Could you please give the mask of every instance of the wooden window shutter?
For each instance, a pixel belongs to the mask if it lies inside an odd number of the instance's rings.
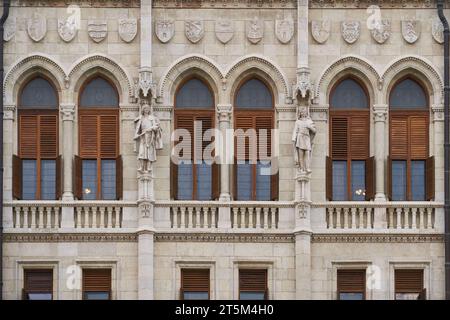
[[[63,176],[64,178],[63,171],[63,166],[62,157],[60,154],[56,159],[56,200],[58,200],[62,197],[63,183]]]
[[[405,116],[391,116],[390,145],[390,156],[394,159],[406,159],[408,156],[408,118]]]
[[[76,155],[74,157],[73,183],[74,185],[73,189],[74,191],[74,196],[79,200],[83,199],[82,198],[82,158]]]
[[[38,156],[38,143],[39,145],[38,136],[38,124],[39,120],[37,115],[20,115],[19,124],[19,156],[23,159],[36,159]]]
[[[191,138],[190,154],[184,154],[184,150],[189,152],[189,150],[183,149],[183,154],[177,155],[175,156],[179,156],[184,160],[189,160],[187,159],[193,160],[194,152],[194,127],[195,117],[191,115],[189,115],[182,113],[184,114],[179,114],[176,116],[176,120],[175,125],[176,129],[183,129],[187,130],[190,134]],[[186,143],[186,142],[180,139],[181,141],[177,143]],[[187,145],[185,145],[185,148],[187,148]]]
[[[235,160],[231,166],[232,181],[231,190],[231,194],[233,199],[235,200],[238,198],[237,193],[237,167],[236,158]]]
[[[13,166],[12,170],[13,178],[13,197],[18,200],[21,200],[22,196],[22,161],[18,156],[14,155],[13,156]]]
[[[250,143],[249,138],[244,135],[248,130],[254,128],[254,117],[248,115],[242,114],[236,116],[235,123],[235,130],[241,129],[243,132],[240,131],[239,134],[236,134],[235,151],[236,149],[235,156],[237,160],[250,160],[250,148],[254,146]],[[238,143],[240,144],[245,143],[245,148],[241,145],[239,148]]]
[[[421,293],[424,288],[424,273],[422,269],[395,269],[395,293]]]
[[[347,159],[348,153],[348,118],[344,117],[331,117],[331,157],[334,159]]]
[[[428,116],[412,116],[409,118],[410,130],[409,129],[410,135],[410,140],[409,142],[411,159],[425,159],[429,157],[428,150]]]
[[[331,157],[326,156],[326,196],[327,200],[332,201],[333,199],[333,171],[333,163]]]
[[[391,156],[388,156],[387,163],[387,175],[386,184],[387,195],[388,199],[392,201],[392,164],[393,162]]]
[[[365,185],[366,183],[366,197],[365,195],[366,201],[374,200],[375,196],[376,174],[375,161],[375,157],[371,157],[366,160]]]
[[[58,115],[39,115],[39,139],[40,157],[50,159],[56,159],[58,155],[58,119]]]
[[[119,127],[118,118],[118,114],[114,114],[110,115],[103,115],[99,116],[100,126],[100,158],[116,158],[118,154],[118,144],[119,140],[118,133],[118,125]]]
[[[187,292],[208,292],[208,297],[210,290],[210,269],[181,269],[181,289],[182,293]]]
[[[98,116],[90,114],[81,114],[79,118],[80,122],[79,127],[80,128],[79,132],[80,140],[79,138],[80,144],[80,157],[85,158],[96,158],[98,154],[98,148],[97,144],[98,136]]]
[[[53,293],[53,272],[50,268],[49,270],[43,269],[24,269],[24,292],[25,294],[24,299],[28,299],[27,294],[30,293]]]
[[[239,292],[263,292],[267,294],[267,269],[239,269]]]
[[[121,200],[123,197],[123,163],[122,156],[119,155],[116,159],[116,194],[117,200]]]
[[[214,200],[218,200],[220,197],[220,189],[221,179],[220,170],[220,166],[218,163],[214,162],[212,165],[212,199]]]
[[[272,136],[273,120],[273,116],[272,115],[268,116],[257,116],[255,120],[255,126],[257,134],[257,145],[258,159],[260,154],[270,156],[272,155]],[[266,146],[260,144],[261,137],[263,137],[263,129],[265,132]],[[266,150],[263,150],[265,146]],[[264,139],[261,140],[264,141]]]
[[[364,270],[343,269],[341,270],[337,270],[337,287],[338,293],[363,293],[365,296],[366,271]]]
[[[350,128],[350,137],[349,139],[350,149],[352,159],[365,159],[369,157],[369,130],[370,126],[368,114],[363,116],[352,116],[350,119],[351,123]]]
[[[170,189],[171,199],[176,200],[177,200],[178,196],[178,166],[174,161],[177,159],[171,159],[170,168],[171,168],[170,173],[171,177],[170,178]]]
[[[111,269],[83,269],[83,278],[82,280],[83,292],[106,292],[111,293]]]
[[[430,201],[434,200],[435,196],[435,158],[433,157],[429,157],[426,161],[426,201]]]
[[[279,197],[279,171],[277,171],[277,173],[271,175],[271,200],[274,201],[278,201]],[[274,161],[273,159],[272,164]]]

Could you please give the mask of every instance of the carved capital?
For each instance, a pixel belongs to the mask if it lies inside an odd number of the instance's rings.
[[[309,96],[309,97],[313,97],[312,87],[310,79],[310,72],[309,68],[305,67],[297,69],[297,81],[293,89],[293,94],[294,98],[299,96],[297,95],[299,95],[304,99],[305,99]]]
[[[219,121],[222,122],[230,122],[230,118],[232,113],[232,105],[228,104],[220,104],[218,105],[217,106],[217,112],[219,117]]]
[[[74,121],[75,105],[73,104],[62,104],[60,107],[60,111],[62,115],[62,120],[65,121]]]
[[[373,110],[374,120],[376,122],[381,122],[385,123],[387,119],[388,107],[389,106],[381,104],[377,104],[373,106]]]
[[[144,67],[139,70],[139,79],[137,84],[136,85],[136,92],[135,94],[136,98],[139,98],[141,91],[144,98],[148,97],[149,92],[151,96],[151,97],[155,98],[156,96],[156,85],[153,80],[153,76],[152,71],[150,67]]]
[[[442,105],[433,105],[432,108],[433,118],[433,122],[443,122],[444,120],[444,106]]]
[[[14,105],[5,105],[3,109],[3,120],[14,120],[15,113],[16,109],[16,106]]]

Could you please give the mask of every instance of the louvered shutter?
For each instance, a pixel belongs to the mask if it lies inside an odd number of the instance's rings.
[[[326,156],[326,197],[328,201],[332,201],[333,199],[333,163],[331,157]]]
[[[79,118],[80,124],[79,123],[80,149],[80,157],[85,158],[96,158],[98,154],[98,116],[91,114],[86,114],[82,113]]]
[[[370,124],[368,115],[364,115],[362,116],[352,116],[350,119],[351,123],[350,128],[350,142],[349,140],[351,156],[352,160],[358,159],[361,160],[369,158],[369,130]]]
[[[118,153],[118,144],[119,140],[118,133],[118,126],[119,126],[117,114],[113,114],[109,115],[103,115],[99,116],[100,128],[100,139],[99,143],[100,147],[100,158],[107,159],[112,159],[117,157]]]
[[[435,157],[431,157],[426,160],[426,201],[430,201],[434,200],[435,196]]]
[[[273,159],[272,162],[272,167],[277,169],[276,173],[274,174],[273,175],[274,171],[272,169],[271,182],[271,200],[274,201],[278,201],[279,197],[279,176],[278,161],[277,159]]]
[[[239,269],[239,292],[262,292],[267,296],[267,269]]]
[[[83,199],[82,198],[82,158],[76,155],[74,157],[73,184],[74,196],[79,200]]]
[[[47,270],[43,269],[24,269],[24,291],[25,295],[24,299],[28,299],[27,294],[30,293],[53,293],[53,272],[51,269]]]
[[[210,286],[210,269],[181,269],[181,285],[182,299],[183,297],[183,293],[188,292],[197,292],[195,293],[203,292],[207,292],[209,298]]]
[[[63,171],[63,166],[62,157],[60,154],[56,159],[56,200],[58,200],[60,199],[62,195],[63,185],[63,176],[64,178]]]
[[[237,160],[249,160],[251,155],[251,150],[250,148],[255,148],[255,151],[252,152],[256,152],[256,144],[250,142],[250,137],[246,136],[247,130],[254,128],[254,119],[251,115],[240,114],[236,116],[235,123],[235,129],[240,131],[236,131],[236,140],[235,147],[236,149],[235,156]]]
[[[20,115],[19,126],[19,156],[23,159],[36,159],[38,156],[38,146],[39,142],[38,128],[39,119],[37,115],[27,115],[23,114],[25,115]]]
[[[393,162],[391,156],[388,156],[387,163],[387,174],[386,185],[387,195],[388,199],[392,201],[392,196],[393,192],[392,187],[392,164]]]
[[[179,155],[183,160],[193,160],[194,152],[194,126],[195,118],[192,114],[192,112],[190,116],[184,113],[182,114],[178,114],[176,118],[176,129],[184,129],[188,131],[189,132],[191,141],[190,142],[189,149],[187,149],[188,147],[187,141],[185,141],[182,139],[176,144],[182,143],[184,148],[183,153]]]
[[[177,159],[171,159],[170,168],[171,168],[170,173],[170,189],[171,199],[176,200],[177,200],[178,196],[178,165],[174,162],[179,160]]]
[[[390,124],[391,128],[390,133],[390,155],[392,159],[407,159],[408,155],[408,118],[404,116],[392,116]]]
[[[361,293],[365,296],[366,271],[364,270],[342,269],[337,271],[337,285],[338,293]]]
[[[375,161],[375,157],[371,157],[366,160],[365,176],[366,192],[366,197],[365,195],[366,201],[374,200],[375,196],[376,174]]]
[[[220,170],[220,166],[218,163],[214,162],[212,166],[212,199],[214,200],[218,200],[220,197],[220,189],[221,179]]]
[[[342,159],[347,159],[348,153],[348,119],[345,117],[332,117],[331,122],[331,156],[333,160]]]
[[[121,200],[123,197],[123,163],[122,156],[118,156],[116,159],[116,194],[117,200]]]
[[[58,117],[56,113],[52,115],[39,115],[39,140],[40,158],[49,159],[56,159],[58,155],[58,147],[57,149],[58,141]]]
[[[213,135],[211,141],[207,141],[206,136],[206,132],[214,128],[214,115],[211,113],[203,115],[197,116],[195,118],[196,123],[201,123],[201,130],[196,130],[195,135],[196,147],[199,153],[201,145],[201,153],[195,156],[200,160],[207,161],[207,163],[212,163],[211,168],[211,179],[212,177],[211,186],[211,199],[218,199],[220,196],[220,192],[219,167],[215,163],[214,149],[211,149],[211,144],[213,144],[214,146],[215,138]],[[204,151],[208,148],[207,152]],[[205,138],[203,141],[203,136]]]
[[[83,269],[83,278],[82,282],[83,288],[83,292],[106,292],[111,293],[111,269]]]
[[[16,200],[21,200],[22,196],[22,161],[18,156],[14,155],[12,160],[13,164],[12,172],[13,176],[13,198],[18,199]]]
[[[424,273],[422,269],[395,269],[395,293],[418,293],[418,294],[422,292],[424,288],[424,276],[423,278]]]
[[[265,155],[269,157],[272,155],[272,136],[273,120],[273,116],[257,116],[255,120],[255,126],[257,134],[258,158],[260,158],[260,155]],[[261,145],[261,139],[266,142],[267,146]]]
[[[427,159],[429,155],[428,152],[428,116],[412,116],[409,118],[410,130],[409,128],[410,136],[410,140],[409,142],[411,159]]]

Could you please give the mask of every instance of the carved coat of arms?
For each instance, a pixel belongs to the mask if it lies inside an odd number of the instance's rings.
[[[229,20],[218,20],[217,22],[216,20],[215,28],[216,36],[221,43],[225,44],[227,43],[233,38],[234,34],[234,28],[233,21]]]
[[[155,33],[157,37],[162,43],[166,43],[170,41],[173,37],[175,32],[175,26],[174,21],[170,20],[157,20],[155,24]]]
[[[421,33],[421,26],[420,21],[416,20],[403,20],[401,23],[402,29],[402,33],[403,37],[408,43],[412,44],[416,42],[419,38]]]
[[[250,42],[254,44],[255,44],[259,43],[262,39],[264,35],[264,26],[263,21],[262,21],[257,18],[255,18],[251,21],[247,21],[247,27],[246,25],[247,33],[247,37]]]
[[[312,20],[311,23],[311,32],[313,37],[315,41],[321,44],[325,43],[328,39],[330,35],[331,29],[331,24],[329,20],[317,21],[319,20]]]
[[[72,41],[75,37],[78,31],[76,23],[73,19],[58,19],[58,33],[61,38],[63,41],[68,42]]]
[[[8,42],[9,41],[14,37],[16,29],[16,18],[14,17],[9,17],[6,21],[4,25],[4,41]]]
[[[391,34],[391,22],[388,20],[381,20],[371,31],[372,36],[377,43],[382,44],[386,42],[389,38]]]
[[[137,23],[137,19],[131,18],[129,19],[119,19],[119,25],[118,30],[120,38],[125,42],[129,43],[129,42],[133,41],[137,34],[138,28]]]
[[[437,17],[433,19],[432,26],[432,35],[435,41],[440,44],[444,43],[444,32],[443,34],[444,29],[443,25],[439,18],[440,17]]]
[[[283,20],[276,20],[275,25],[275,33],[277,38],[281,43],[285,44],[289,43],[294,35],[294,24],[293,20],[287,19]]]
[[[189,20],[185,22],[185,34],[189,41],[193,43],[197,43],[203,38],[204,34],[204,25],[203,21],[199,20]]]
[[[341,25],[341,30],[342,36],[347,43],[352,44],[356,42],[359,39],[361,30],[361,25],[359,21],[343,21]]]
[[[98,43],[102,41],[106,38],[108,32],[107,23],[106,21],[89,21],[88,24],[88,33],[90,37],[94,42]]]
[[[40,14],[35,12],[32,17],[28,20],[27,27],[27,31],[29,36],[33,41],[38,42],[42,40],[45,36],[47,32],[47,22],[45,18],[45,17]]]

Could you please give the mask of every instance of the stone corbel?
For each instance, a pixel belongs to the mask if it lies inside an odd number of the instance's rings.
[[[309,99],[313,97],[313,88],[310,79],[310,72],[309,68],[305,67],[297,69],[297,81],[293,88],[293,98],[297,98],[297,100],[299,96],[303,99]]]
[[[376,104],[373,106],[373,110],[374,122],[381,122],[385,123],[387,121],[388,107],[387,105],[381,104]]]
[[[139,79],[136,88],[136,98],[140,98],[139,97],[142,92],[143,97],[146,98],[149,96],[149,92],[151,97],[156,98],[156,85],[153,80],[153,76],[152,71],[150,67],[144,67],[139,70]]]
[[[433,122],[443,122],[444,120],[444,106],[442,105],[433,105],[432,108],[433,118]]]
[[[75,104],[63,104],[61,105],[60,106],[60,111],[62,116],[62,120],[65,121],[74,121],[75,108]]]
[[[3,120],[14,120],[15,115],[16,107],[15,105],[5,105],[3,109]]]

